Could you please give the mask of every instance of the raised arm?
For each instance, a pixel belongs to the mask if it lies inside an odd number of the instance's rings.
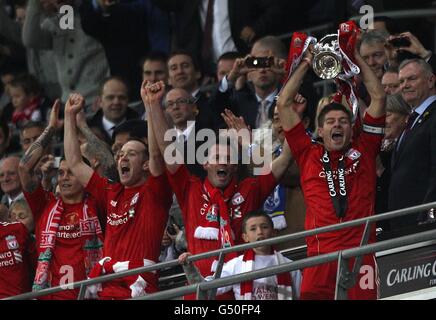
[[[86,139],[85,149],[84,152],[91,157],[97,160],[98,163],[103,170],[103,176],[113,181],[119,181],[116,163],[112,154],[112,153],[106,143],[99,139],[92,131],[88,126],[86,122],[84,111],[83,110],[77,114],[76,119],[77,127]]]
[[[375,118],[382,117],[385,113],[385,102],[386,96],[380,81],[372,70],[360,55],[357,48],[354,53],[355,58],[358,65],[361,71],[361,76],[363,80],[365,86],[371,98],[371,102],[366,112],[371,116]]]
[[[46,148],[50,143],[56,131],[60,127],[60,123],[58,119],[60,104],[59,100],[56,100],[52,108],[50,115],[49,123],[44,131],[39,137],[29,148],[23,156],[20,161],[19,166],[19,174],[21,183],[24,191],[32,193],[38,186],[40,182],[38,178],[34,174],[34,169],[40,159],[43,155]]]
[[[86,187],[93,174],[93,170],[83,162],[79,144],[76,122],[76,116],[84,108],[84,98],[78,94],[71,94],[66,104],[65,108],[64,131],[64,147],[65,157],[69,167],[73,174],[80,182],[82,186]]]
[[[276,180],[279,181],[283,178],[288,169],[292,164],[294,160],[291,153],[289,146],[286,140],[285,140],[283,145],[283,149],[281,154],[274,160],[273,160],[271,168],[272,173]]]
[[[165,169],[165,166],[162,155],[157,142],[154,131],[154,125],[153,121],[149,117],[148,126],[148,138],[149,160],[149,167],[150,173],[154,176],[158,176],[164,173]],[[147,85],[147,81],[144,80],[141,87],[141,97],[142,97],[146,114],[151,114],[150,105],[152,103],[156,103],[160,104],[164,92],[164,88],[155,88],[156,92],[152,94],[152,92],[149,93],[150,89]],[[153,100],[157,100],[156,102]]]
[[[165,154],[166,150],[173,150],[178,154],[177,159],[184,159],[177,150],[176,148],[167,148],[173,143],[169,141],[165,141],[165,134],[170,128],[167,122],[162,109],[161,103],[163,95],[165,91],[165,85],[161,80],[160,82],[147,86],[147,92],[144,104],[149,106],[149,113],[150,117],[148,119],[149,125],[152,121],[152,127],[154,131],[154,136],[161,153],[164,158],[167,169],[170,173],[175,173],[181,164],[175,163],[171,163],[167,162],[165,158]]]
[[[312,64],[312,54],[308,52],[294,72],[291,77],[282,90],[278,98],[277,103],[277,107],[279,114],[280,120],[284,130],[287,131],[293,128],[301,122],[300,116],[298,114],[292,106],[294,100],[297,95],[305,75],[309,69]]]

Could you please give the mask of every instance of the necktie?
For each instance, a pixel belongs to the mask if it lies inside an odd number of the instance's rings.
[[[212,38],[213,16],[213,9],[215,0],[208,0],[208,4],[207,9],[205,24],[203,35],[202,49],[201,53],[203,61],[207,61],[211,59],[212,45]]]
[[[409,117],[407,121],[406,126],[401,137],[400,144],[399,142],[398,147],[402,144],[404,140],[407,136],[411,130],[413,125],[415,121],[419,116],[419,113],[415,112],[413,112]]]
[[[268,119],[268,111],[267,106],[268,108],[269,101],[265,100],[262,100],[260,103],[259,113],[258,114],[257,127],[260,128]]]

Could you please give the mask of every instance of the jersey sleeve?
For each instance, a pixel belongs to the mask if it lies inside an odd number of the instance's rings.
[[[164,173],[159,176],[155,177],[154,176],[150,176],[147,178],[149,183],[150,190],[154,196],[156,200],[156,202],[160,203],[169,209],[170,204],[171,206],[172,200],[172,190],[171,190],[167,175]]]
[[[358,138],[358,144],[362,145],[364,150],[374,157],[379,153],[382,141],[384,134],[385,123],[386,117],[384,116],[378,118],[374,118],[367,113],[366,113],[363,120],[362,131]]]
[[[184,165],[180,165],[176,172],[172,174],[167,171],[168,180],[170,185],[176,196],[180,207],[183,213],[185,212],[184,208],[185,208],[187,196],[190,192],[189,188],[191,176],[186,166]]]
[[[96,202],[96,204],[99,209],[104,208],[106,208],[107,200],[107,192],[109,183],[107,179],[107,178],[100,177],[96,171],[94,171],[92,176],[84,190],[89,193],[93,198]]]
[[[252,178],[249,178],[249,180],[253,180],[253,186],[257,193],[257,197],[256,195],[255,200],[257,202],[256,206],[261,206],[273,191],[275,187],[278,183],[271,171],[269,174],[265,175],[260,175],[256,177]]]
[[[39,220],[44,210],[48,203],[55,199],[54,198],[53,194],[44,190],[43,189],[41,185],[39,185],[37,189],[33,192],[29,192],[23,191],[24,196],[34,217],[35,221]]]
[[[302,122],[299,123],[299,124],[290,130],[285,132],[285,136],[291,151],[293,157],[299,166],[303,160],[302,158],[304,151],[312,145],[311,138],[307,133]]]

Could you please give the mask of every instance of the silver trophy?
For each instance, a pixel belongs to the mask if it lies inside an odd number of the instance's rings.
[[[331,34],[322,38],[314,47],[313,70],[317,76],[323,79],[332,79],[337,77],[342,70],[342,57],[339,46],[338,38],[338,34]]]

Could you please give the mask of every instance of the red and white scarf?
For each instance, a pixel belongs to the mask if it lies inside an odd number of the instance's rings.
[[[229,247],[234,245],[234,234],[230,224],[231,222],[229,215],[229,207],[228,203],[237,191],[239,187],[235,178],[234,177],[224,191],[214,187],[206,177],[204,184],[204,196],[208,201],[204,217],[205,218],[202,224],[195,229],[194,237],[198,239],[215,240],[220,240],[221,246],[223,248]]]
[[[31,117],[33,113],[40,105],[42,100],[41,97],[37,96],[37,97],[32,98],[29,103],[23,110],[19,111],[14,111],[12,115],[12,121],[14,124],[18,124],[22,121],[26,121],[31,120]]]
[[[274,276],[277,278],[277,296],[278,300],[292,300],[292,278],[290,272],[286,272]],[[255,253],[252,249],[245,251],[243,256],[242,263],[241,273],[249,272],[255,270]],[[241,283],[240,288],[241,300],[252,300],[253,286],[253,280],[249,280]],[[274,251],[275,256],[277,265],[281,264],[286,262],[283,257],[278,251]]]
[[[58,199],[49,214],[45,229],[41,232],[40,241],[38,245],[38,259],[35,277],[33,282],[32,291],[36,291],[47,288],[51,286],[50,270],[50,266],[54,253],[58,228],[64,211],[64,205],[62,200]],[[87,201],[85,198],[82,209],[83,217],[80,221],[80,235],[83,242],[84,260],[86,274],[88,274],[97,262],[101,259],[103,251],[103,235],[99,220],[96,216],[88,216],[88,208]]]
[[[120,261],[116,261],[109,257],[105,257],[98,262],[88,276],[89,280],[106,274],[118,273],[129,270],[151,265],[156,263],[147,259],[142,260]],[[147,281],[140,275],[132,275],[121,278],[131,290],[131,297],[133,298],[146,295]],[[98,298],[97,292],[102,291],[101,283],[88,286],[86,290],[85,299],[94,299]]]

